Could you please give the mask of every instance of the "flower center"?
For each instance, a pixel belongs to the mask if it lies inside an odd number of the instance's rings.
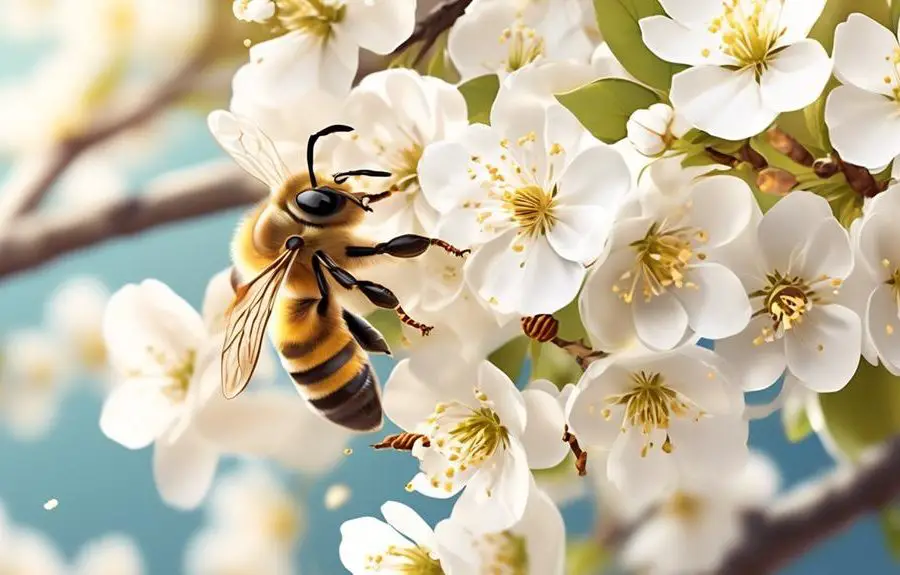
[[[107,362],[107,348],[101,333],[98,331],[78,340],[77,344],[79,356],[83,364],[90,369],[99,369],[105,366]]]
[[[507,59],[503,63],[507,72],[514,72],[533,62],[543,55],[545,48],[545,39],[533,29],[517,21],[512,27],[504,29],[499,39],[500,43],[507,45]]]
[[[697,288],[695,284],[685,280],[686,271],[693,256],[701,260],[705,259],[705,254],[694,252],[693,241],[704,242],[708,236],[704,231],[688,227],[678,227],[668,228],[665,223],[654,222],[642,239],[634,241],[630,245],[636,253],[635,263],[632,269],[624,273],[612,288],[625,303],[632,303],[636,291],[640,290],[646,302],[665,292],[671,286],[678,288],[686,287]]]
[[[703,507],[703,501],[697,497],[680,491],[676,491],[663,506],[663,511],[671,516],[684,522],[692,523],[698,519]]]
[[[772,325],[763,327],[761,334],[753,340],[754,346],[780,339],[788,331],[801,324],[814,305],[824,301],[812,286],[818,283],[829,280],[834,289],[841,285],[841,280],[823,276],[811,284],[799,277],[784,275],[776,270],[766,276],[767,283],[765,287],[749,294],[750,299],[761,298],[763,307],[753,313],[753,317],[765,314],[771,318]]]
[[[482,556],[483,562],[481,573],[511,575],[527,575],[529,571],[529,559],[526,538],[507,530],[502,532],[485,534],[474,543]]]
[[[662,374],[640,371],[630,375],[633,388],[623,394],[607,397],[606,402],[611,405],[624,405],[625,413],[622,431],[626,431],[626,426],[640,428],[642,434],[649,435],[653,430],[667,430],[671,416],[685,416],[692,407],[679,396],[677,392],[665,384]],[[668,436],[662,446],[663,453],[671,453],[674,447]],[[648,449],[654,446],[649,441],[642,447],[641,456],[646,456]],[[611,417],[611,411],[607,407],[602,413],[605,419]]]
[[[163,374],[170,382],[162,388],[162,394],[174,404],[180,404],[186,399],[188,390],[195,371],[196,355],[196,350],[188,350],[182,358],[170,363],[165,353],[149,346],[146,351],[154,361],[163,368]],[[145,375],[141,372],[129,375],[138,376]]]
[[[439,561],[431,556],[428,550],[418,546],[408,547],[398,547],[391,545],[383,553],[367,556],[365,570],[377,572],[383,570],[389,573],[399,573],[411,575],[445,575]]]
[[[900,267],[896,267],[891,270],[891,263],[888,259],[884,259],[881,263],[884,268],[890,272],[885,284],[891,286],[891,291],[895,301],[896,306],[900,311]],[[885,323],[885,331],[887,335],[892,335],[896,329],[892,323]]]
[[[319,38],[326,39],[330,36],[333,25],[342,21],[345,15],[346,8],[343,3],[330,0],[276,0],[277,17],[282,27],[289,31],[300,31]]]
[[[504,194],[504,208],[512,214],[512,220],[516,222],[524,235],[534,237],[544,235],[553,227],[557,220],[554,214],[555,200],[555,193],[548,193],[540,187],[533,185],[519,188]]]
[[[780,23],[781,9],[781,1],[771,2],[767,0],[723,0],[723,15],[712,20],[709,27],[709,33],[720,35],[722,52],[736,59],[740,69],[753,69],[758,79],[767,68],[772,57],[776,51],[775,46],[786,30]],[[704,50],[704,57],[709,53]]]

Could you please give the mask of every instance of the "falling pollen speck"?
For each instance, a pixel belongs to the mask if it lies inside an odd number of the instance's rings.
[[[45,510],[50,511],[54,510],[58,505],[59,503],[57,499],[56,498],[52,498],[45,502],[43,506]]]

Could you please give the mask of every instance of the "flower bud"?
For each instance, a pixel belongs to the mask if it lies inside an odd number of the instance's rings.
[[[637,150],[637,151],[646,156],[657,156],[669,149],[673,142],[687,131],[681,119],[677,117],[673,109],[666,104],[657,103],[646,109],[636,110],[629,119],[626,125],[628,139]]]

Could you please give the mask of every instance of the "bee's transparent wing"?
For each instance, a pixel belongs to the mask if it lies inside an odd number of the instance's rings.
[[[297,256],[299,250],[289,250],[284,253],[267,268],[249,283],[239,287],[236,293],[234,301],[226,313],[227,323],[221,366],[223,393],[229,399],[236,397],[246,388],[257,364],[266,334],[266,329],[278,291]]]
[[[208,125],[211,132],[222,148],[246,171],[272,189],[278,189],[288,178],[290,173],[280,156],[272,140],[251,120],[224,110],[215,110],[208,115]]]

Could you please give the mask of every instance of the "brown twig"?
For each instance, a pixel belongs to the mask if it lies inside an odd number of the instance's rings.
[[[430,440],[423,434],[403,432],[402,433],[389,435],[385,437],[378,443],[370,445],[375,450],[386,449],[391,449],[401,451],[411,451],[416,443],[421,440],[422,447],[430,447]]]
[[[568,431],[568,425],[565,425],[562,441],[568,443],[572,452],[576,458],[575,467],[579,476],[585,476],[587,473],[587,461],[588,453],[581,448],[576,437]]]
[[[776,150],[790,158],[796,163],[808,167],[812,167],[814,162],[814,157],[809,151],[790,135],[776,127],[768,130],[766,134],[769,142]]]
[[[249,204],[265,197],[266,192],[263,186],[245,174],[229,161],[219,164],[198,166],[162,177],[140,194],[109,201],[97,207],[75,212],[29,215],[0,232],[0,278],[43,265],[63,255],[116,238],[130,235],[153,228]]]
[[[862,167],[844,162],[840,157],[837,152],[833,152],[832,157],[839,169],[844,175],[851,188],[863,197],[873,197],[886,189],[886,183],[882,185],[878,184],[870,172],[866,169]]]
[[[824,539],[845,529],[863,515],[880,510],[900,496],[900,435],[867,454],[859,465],[842,467],[815,483],[786,494],[767,510],[750,513],[745,520],[745,535],[713,573],[717,575],[757,575],[775,572]]]
[[[578,364],[582,369],[586,369],[593,361],[607,357],[609,354],[603,351],[594,351],[582,341],[575,342],[556,337],[551,340],[553,344],[562,349],[574,357]]]
[[[202,71],[211,60],[212,34],[210,40],[205,42],[189,60],[171,77],[129,110],[120,115],[100,123],[84,132],[57,142],[54,146],[16,168],[8,183],[0,194],[0,222],[9,222],[35,209],[41,202],[52,186],[74,161],[87,150],[147,121],[188,93],[200,76]]]
[[[473,0],[447,0],[434,7],[423,19],[418,22],[411,36],[393,51],[392,55],[397,56],[418,43],[422,44],[412,64],[414,66],[418,65],[440,36],[454,24],[465,12]]]

